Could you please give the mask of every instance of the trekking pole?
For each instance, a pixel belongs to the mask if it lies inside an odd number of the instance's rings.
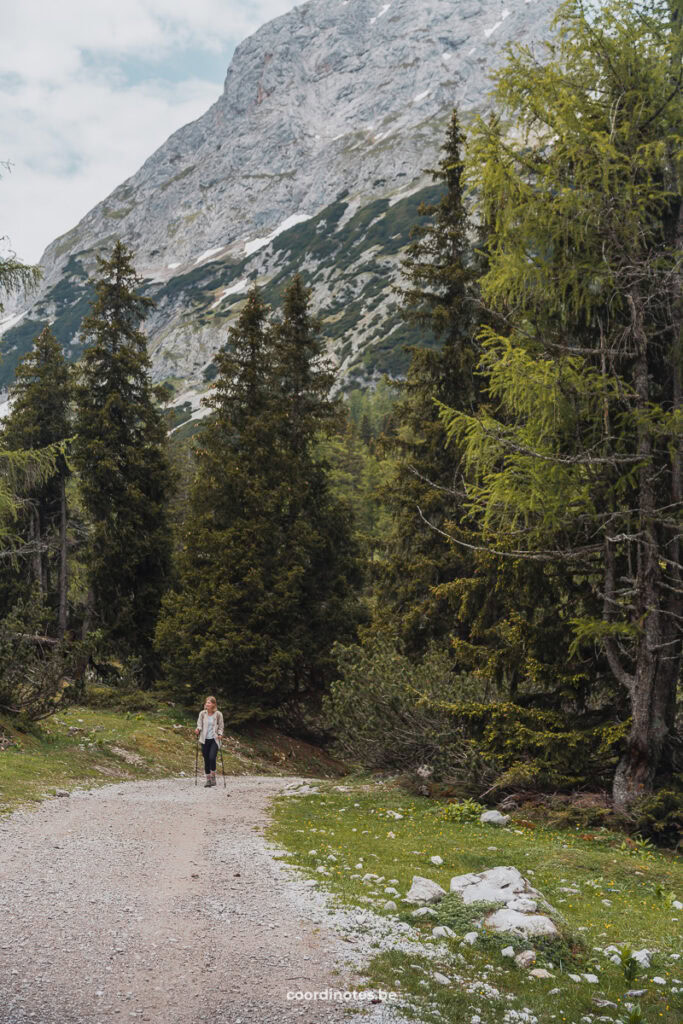
[[[224,789],[226,788],[227,784],[226,784],[224,768],[224,764],[222,752],[222,747],[219,747],[219,753],[220,753],[222,773],[224,785]]]
[[[197,741],[196,745],[196,749],[195,772],[195,786],[197,785],[198,763],[198,761],[199,743]]]

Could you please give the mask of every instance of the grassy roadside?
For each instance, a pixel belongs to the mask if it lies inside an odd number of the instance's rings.
[[[27,732],[19,732],[10,719],[0,716],[0,816],[52,796],[56,790],[98,786],[118,781],[185,775],[193,777],[195,768],[195,715],[160,702],[152,711],[126,711],[114,708],[71,707],[42,722]],[[335,776],[340,767],[315,747],[289,738],[266,726],[257,726],[238,734],[228,730],[223,748],[224,771],[229,775],[250,774]]]
[[[409,796],[390,786],[357,783],[340,791],[328,783],[316,794],[276,801],[270,837],[289,851],[289,860],[327,888],[341,904],[372,910],[415,925],[409,908],[400,902],[415,875],[427,876],[448,890],[451,876],[514,864],[564,917],[561,942],[540,944],[480,932],[473,945],[463,944],[463,936],[474,927],[467,913],[435,907],[440,917],[418,924],[426,956],[394,950],[377,954],[368,965],[368,986],[401,992],[410,999],[416,1020],[426,1023],[446,1020],[479,1024],[533,1023],[588,1024],[593,1021],[676,1023],[683,1019],[683,960],[674,959],[681,951],[683,912],[672,907],[673,898],[683,898],[683,865],[671,856],[642,848],[634,850],[623,844],[623,836],[600,830],[566,832],[512,823],[506,829],[450,820],[443,804]],[[610,961],[608,945],[655,950],[650,970],[636,965],[636,973],[627,980],[624,968]],[[536,968],[546,968],[552,977],[536,980],[500,952],[510,944],[518,951],[536,948]],[[456,932],[456,938],[435,942],[431,927],[446,923]],[[570,980],[569,975],[594,974],[598,983]],[[367,872],[384,877],[382,882],[361,882]],[[451,981],[443,985],[432,977],[437,970]],[[398,910],[385,911],[382,904],[392,898]],[[438,854],[444,863],[436,867],[429,859]],[[398,895],[384,892],[391,879]],[[641,996],[626,995],[636,989]]]

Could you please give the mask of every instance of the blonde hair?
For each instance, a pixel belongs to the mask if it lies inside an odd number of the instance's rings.
[[[217,708],[217,701],[215,697],[213,696],[207,696],[204,703],[210,702],[211,703]]]

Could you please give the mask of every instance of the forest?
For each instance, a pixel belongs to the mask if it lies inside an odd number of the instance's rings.
[[[543,48],[512,48],[493,82],[492,111],[465,121],[455,109],[432,177],[438,197],[420,210],[395,294],[403,319],[421,332],[404,379],[377,378],[367,390],[338,388],[304,271],[287,285],[278,309],[267,306],[255,279],[217,357],[206,416],[193,431],[175,431],[169,390],[153,383],[143,324],[150,309],[131,249],[121,240],[98,260],[92,307],[80,325],[81,359],[73,366],[47,327],[18,365],[0,435],[0,712],[27,726],[86,696],[97,681],[124,694],[146,691],[193,708],[214,692],[231,724],[264,721],[325,746],[357,769],[399,773],[413,792],[471,797],[488,804],[608,793],[603,820],[675,847],[683,822],[680,722],[683,596],[681,547],[683,408],[680,0],[607,1],[598,18],[579,0],[561,6],[552,38]],[[0,299],[36,284],[38,269],[0,257]]]

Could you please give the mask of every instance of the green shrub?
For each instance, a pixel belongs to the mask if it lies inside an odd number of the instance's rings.
[[[476,929],[487,915],[505,906],[504,902],[491,902],[481,901],[465,904],[459,893],[448,893],[436,906],[439,924],[447,926],[453,929],[459,937]],[[506,936],[506,940],[510,937]]]
[[[651,796],[640,801],[633,807],[634,821],[634,831],[658,844],[674,847],[680,845],[683,835],[683,789],[678,785],[671,788],[662,789]],[[678,776],[676,781],[682,777]]]
[[[567,792],[586,784],[603,788],[609,782],[630,722],[569,721],[565,713],[504,701],[481,701],[480,681],[455,669],[451,652],[434,648],[418,663],[411,662],[388,637],[375,634],[362,645],[335,647],[341,678],[332,685],[325,706],[329,727],[343,756],[367,769],[391,769],[418,775],[418,768],[429,769],[421,781],[412,778],[412,785],[418,792],[431,793],[431,782],[449,783],[457,795],[492,793],[497,801],[505,791],[527,790]],[[603,823],[607,816],[595,811],[596,823]]]
[[[451,802],[447,804],[439,810],[438,817],[446,821],[461,824],[459,823],[470,822],[479,820],[480,814],[486,810],[485,806],[472,799],[465,799],[467,800],[456,802]]]
[[[335,738],[336,750],[342,757],[367,769],[416,772],[423,767],[427,770],[422,778],[433,780],[460,778],[476,782],[477,787],[493,780],[492,765],[488,764],[464,730],[437,706],[439,702],[470,691],[472,681],[454,671],[452,659],[447,652],[433,648],[417,666],[398,650],[394,641],[376,635],[365,645],[336,646],[333,651],[342,677],[332,684],[324,703],[325,722]]]
[[[130,691],[126,691],[111,685],[99,683],[87,685],[83,702],[85,706],[92,708],[109,709],[117,709],[131,712],[156,710],[159,705],[159,696],[137,689]]]
[[[82,647],[77,644],[69,644],[46,636],[46,624],[49,619],[49,613],[38,599],[32,598],[26,602],[18,602],[7,617],[0,624],[0,711],[12,716],[18,724],[28,725],[44,718],[80,698],[82,691],[82,679],[85,662]]]

